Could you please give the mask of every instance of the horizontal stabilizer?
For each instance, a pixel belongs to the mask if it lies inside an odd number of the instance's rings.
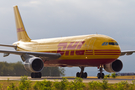
[[[1,44],[0,45],[1,46],[8,47],[12,47],[16,49],[18,47],[14,45],[13,45]]]

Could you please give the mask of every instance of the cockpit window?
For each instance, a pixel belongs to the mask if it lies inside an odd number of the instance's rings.
[[[105,44],[105,43],[106,42],[102,43],[102,46],[106,45]]]
[[[116,43],[115,41],[115,45],[118,45],[117,41]]]
[[[104,42],[103,41],[102,46],[111,45],[118,45],[118,43],[116,42]]]
[[[107,45],[108,45],[108,42],[104,42],[103,41],[102,46]]]
[[[109,42],[109,45],[115,45],[114,42]]]
[[[108,45],[108,42],[106,42],[105,45]]]

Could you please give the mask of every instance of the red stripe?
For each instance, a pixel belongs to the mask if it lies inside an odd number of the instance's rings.
[[[94,53],[92,52],[84,52],[87,53]]]
[[[96,51],[121,51],[119,50],[93,50]]]
[[[94,51],[92,50],[85,50],[88,51]]]
[[[94,54],[97,55],[121,55],[119,54]]]
[[[94,52],[97,53],[121,53],[119,52]]]

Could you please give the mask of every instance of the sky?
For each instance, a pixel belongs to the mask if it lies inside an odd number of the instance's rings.
[[[33,39],[51,38],[58,37],[73,36],[78,35],[99,34],[103,34],[109,36],[113,38],[118,42],[120,46],[122,51],[127,50],[135,50],[135,18],[135,4],[134,6],[135,1],[133,0],[0,0],[0,43],[3,44],[11,44],[17,40],[15,21],[13,9],[13,6],[18,5],[23,21],[26,30],[30,38]],[[123,62],[123,68],[121,72],[135,72],[135,54],[128,56],[122,56],[118,58]],[[21,61],[21,60],[20,56],[15,55],[11,55],[7,57],[3,57],[3,54],[0,54],[0,61],[14,62]],[[65,72],[66,76],[75,76],[76,72],[80,72],[80,69],[77,67],[73,68],[65,68]],[[87,74],[95,77],[99,70],[95,67],[86,67],[85,71],[89,73]],[[6,48],[0,47],[0,49],[7,49],[9,50],[11,48]],[[105,70],[104,73],[108,73]]]

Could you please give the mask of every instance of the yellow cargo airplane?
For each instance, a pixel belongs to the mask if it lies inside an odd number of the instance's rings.
[[[120,56],[125,54],[130,55],[135,52],[135,51],[129,51],[121,52],[120,48],[118,44],[113,38],[103,35],[96,34],[90,35],[75,36],[65,37],[55,38],[45,39],[35,40],[31,40],[27,34],[22,21],[19,11],[17,6],[14,6],[14,12],[15,16],[16,26],[18,41],[14,43],[12,44],[14,45],[8,45],[0,44],[0,46],[13,47],[17,51],[5,50],[0,50],[0,53],[4,53],[4,57],[8,56],[9,54],[13,54],[20,55],[24,64],[24,66],[26,70],[31,72],[31,77],[34,78],[41,78],[41,72],[43,68],[44,67],[53,66],[70,67],[77,66],[75,67],[80,67],[81,71],[76,73],[76,77],[87,78],[87,73],[83,71],[85,67],[98,67],[99,71],[100,71],[97,75],[98,78],[104,78],[103,68],[108,72],[118,72],[122,69],[123,65],[121,61],[117,58]]]

